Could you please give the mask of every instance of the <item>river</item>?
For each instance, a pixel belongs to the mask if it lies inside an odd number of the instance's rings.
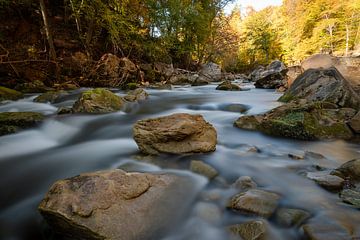
[[[218,170],[222,180],[217,180],[207,184],[199,184],[198,197],[192,204],[183,221],[179,222],[174,230],[162,239],[167,240],[193,239],[204,240],[228,239],[225,227],[230,224],[239,223],[252,218],[233,213],[225,208],[227,200],[236,192],[227,186],[241,176],[251,176],[261,189],[277,192],[282,196],[280,205],[290,207],[305,209],[318,221],[344,221],[352,226],[352,232],[360,233],[360,212],[342,204],[337,195],[325,190],[303,175],[308,171],[315,171],[317,166],[328,168],[335,168],[346,161],[360,157],[360,145],[340,140],[330,141],[300,141],[267,136],[260,133],[242,130],[233,127],[233,123],[240,115],[263,113],[281,104],[276,101],[281,95],[271,90],[256,89],[249,85],[250,91],[231,92],[215,90],[216,85],[196,87],[176,87],[172,90],[161,90],[149,89],[150,98],[144,102],[131,104],[122,112],[100,115],[56,115],[57,108],[61,106],[71,106],[80,92],[75,91],[54,105],[32,102],[36,95],[28,95],[25,99],[0,105],[0,112],[11,111],[36,111],[47,115],[46,121],[40,126],[15,134],[0,137],[0,238],[12,240],[23,239],[53,239],[52,234],[46,226],[37,210],[37,206],[51,185],[57,180],[77,175],[84,172],[115,168],[151,172],[180,170],[188,172],[190,160],[202,160]],[[132,126],[137,120],[167,115],[181,112],[195,114],[200,114],[217,129],[218,137],[217,151],[209,154],[178,156],[164,155],[156,157],[147,157],[139,154],[137,146],[132,137]],[[297,228],[283,228],[270,219],[271,230],[277,235],[277,239],[300,239],[301,235]],[[326,158],[311,157],[304,160],[296,160],[289,158],[288,153],[303,155],[305,151],[321,154]],[[211,221],[203,217],[204,213],[210,213]],[[115,91],[120,95],[124,95],[124,91]],[[255,146],[259,151],[251,151]],[[215,209],[213,216],[210,209]]]

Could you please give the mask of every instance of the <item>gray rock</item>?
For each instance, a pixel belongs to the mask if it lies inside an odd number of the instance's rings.
[[[50,189],[39,206],[39,211],[48,223],[55,231],[74,239],[98,239],[121,240],[156,239],[169,230],[182,216],[196,196],[194,183],[186,177],[169,174],[127,173],[121,170],[110,170],[84,174],[56,182]],[[180,205],[176,199],[181,199]]]
[[[358,159],[354,159],[347,162],[343,164],[338,168],[331,173],[331,174],[339,176],[343,178],[349,178],[353,180],[360,180],[360,158]]]
[[[311,214],[308,212],[300,209],[288,208],[281,208],[277,210],[276,215],[276,221],[281,225],[285,227],[299,226],[306,220],[311,217]]]
[[[256,70],[256,72],[255,72],[250,75],[254,78],[251,79],[255,82],[255,87],[258,88],[275,89],[286,85],[286,74],[288,70],[287,69],[285,65],[281,61],[275,60],[267,66],[267,68],[261,71],[261,69]]]
[[[335,190],[340,190],[343,188],[344,182],[345,181],[343,178],[333,175],[329,175],[331,174],[327,171],[323,171],[325,172],[309,172],[307,175],[308,178],[315,181],[318,184],[326,189],[337,191]]]
[[[153,119],[140,120],[133,127],[134,138],[141,152],[148,154],[155,155],[162,153],[180,154],[189,153],[202,153],[216,151],[217,135],[215,128],[210,123],[206,122],[201,115],[193,115],[182,113]]]
[[[241,176],[233,183],[232,187],[233,187],[242,192],[247,190],[252,189],[257,187],[257,184],[253,181],[251,177],[247,176]]]
[[[262,190],[256,189],[251,189],[245,192],[240,193],[232,197],[228,205],[229,208],[240,212],[240,213],[251,214],[257,215],[265,217],[270,217],[275,211],[278,205],[280,197],[278,194]]]
[[[351,240],[353,239],[346,229],[338,224],[325,222],[327,223],[317,222],[313,222],[302,226],[304,233],[307,238],[305,239],[314,240]]]
[[[340,194],[340,198],[341,198],[343,202],[350,204],[357,208],[360,208],[360,192],[355,190],[348,189],[344,189]]]
[[[358,134],[360,134],[360,110],[351,120],[349,123],[350,126],[352,130],[353,130]]]
[[[331,68],[327,69],[310,69],[306,71],[298,77],[287,91],[278,101],[289,102],[298,99],[305,99],[308,101],[320,101],[327,102],[335,104],[339,107],[347,107],[356,109],[360,109],[360,98],[359,96],[348,82],[340,73],[336,68]]]
[[[201,161],[193,160],[190,164],[190,170],[195,173],[202,175],[210,179],[212,179],[218,176],[218,172],[216,169],[209,165]]]
[[[59,90],[61,91],[51,91],[44,93],[40,95],[34,99],[34,102],[45,103],[57,103],[60,99],[62,97],[67,95],[67,92],[65,91]]]
[[[124,98],[127,101],[133,102],[138,101],[143,101],[147,99],[149,95],[145,90],[141,88],[137,88],[137,89],[130,91],[127,94]]]
[[[215,88],[217,89],[215,90],[231,91],[241,91],[241,89],[238,85],[234,84],[229,81],[225,81],[223,82]]]

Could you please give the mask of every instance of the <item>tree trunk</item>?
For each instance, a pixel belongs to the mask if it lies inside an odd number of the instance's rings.
[[[47,39],[49,46],[49,53],[50,59],[56,61],[56,53],[55,49],[51,32],[48,20],[46,7],[44,1],[45,0],[40,0],[40,6],[45,30]]]
[[[349,27],[347,23],[346,25],[346,45],[345,56],[348,56],[349,44],[349,34],[350,36],[349,31]]]

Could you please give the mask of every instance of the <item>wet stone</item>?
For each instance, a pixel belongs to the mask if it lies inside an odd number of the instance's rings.
[[[228,208],[246,214],[263,216],[264,217],[270,217],[275,211],[278,205],[280,197],[278,194],[258,189],[251,189],[245,192],[240,193],[232,197],[228,205]]]
[[[219,175],[218,174],[217,170],[211,166],[201,161],[193,160],[190,165],[190,170],[195,173],[202,175],[210,179],[212,179]]]
[[[325,171],[321,172],[311,172],[307,174],[307,177],[312,180],[313,180],[318,184],[328,190],[341,190],[344,184],[344,179],[334,175],[330,175],[328,171]]]
[[[285,227],[299,226],[300,225],[306,220],[311,217],[310,213],[304,210],[291,208],[281,208],[277,210],[276,215],[276,221],[281,225]]]
[[[267,231],[267,225],[265,221],[263,220],[258,220],[254,221],[251,221],[240,224],[233,225],[228,228],[230,232],[232,235],[241,237],[241,239],[246,240],[262,240],[266,239]]]

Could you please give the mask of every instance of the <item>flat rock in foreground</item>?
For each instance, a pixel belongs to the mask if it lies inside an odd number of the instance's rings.
[[[140,120],[133,127],[134,138],[139,148],[143,153],[155,155],[161,153],[179,154],[192,153],[203,153],[215,151],[217,140],[217,134],[215,128],[210,123],[206,122],[201,115],[193,115],[183,113],[152,119]]]
[[[83,174],[57,182],[52,186],[39,206],[39,211],[54,230],[73,239],[109,239],[124,240],[147,239],[156,239],[168,230],[168,228],[174,226],[197,194],[194,190],[194,183],[185,177],[169,174],[127,173],[121,170],[109,170]],[[175,200],[181,198],[181,203]]]

